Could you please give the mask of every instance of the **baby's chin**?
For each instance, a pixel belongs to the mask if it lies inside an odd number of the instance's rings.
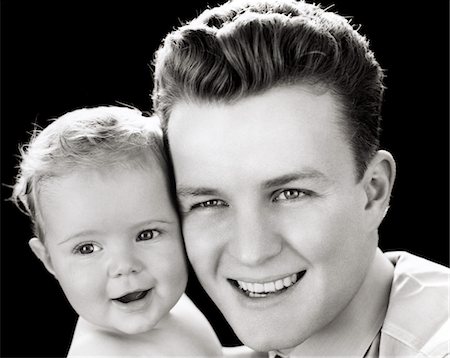
[[[145,313],[142,313],[142,317],[130,317],[126,319],[122,317],[122,320],[118,322],[105,321],[101,322],[98,319],[95,323],[91,322],[89,323],[93,325],[94,329],[102,332],[112,336],[135,335],[144,334],[149,332],[155,327],[157,322],[152,321],[145,317]]]
[[[124,335],[137,335],[146,333],[153,329],[156,325],[153,323],[147,323],[143,322],[141,323],[137,322],[133,319],[129,319],[135,322],[130,322],[129,324],[125,324],[125,322],[122,324],[111,327],[111,331],[115,333],[115,334]]]

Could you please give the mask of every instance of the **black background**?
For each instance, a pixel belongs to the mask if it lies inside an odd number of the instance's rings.
[[[1,238],[1,356],[62,356],[66,353],[76,317],[63,295],[57,283],[32,254],[27,245],[31,232],[28,219],[5,200],[11,192],[7,185],[13,184],[18,144],[28,141],[33,121],[45,127],[47,119],[84,106],[124,103],[146,110],[151,110],[150,93],[152,89],[150,63],[154,52],[164,35],[183,20],[196,16],[207,4],[216,5],[214,1],[159,2],[143,1],[97,2],[63,1],[58,2],[3,0],[1,6],[1,176],[2,187]],[[372,48],[383,68],[387,69],[387,88],[383,116],[384,120],[383,147],[394,153],[398,166],[398,174],[389,214],[380,229],[380,245],[383,250],[403,249],[447,265],[449,256],[448,225],[448,42],[448,3],[444,1],[421,3],[420,7],[409,1],[359,1],[336,0],[334,10],[343,15],[353,15],[353,23],[362,24],[361,31],[371,39]],[[190,296],[208,316],[225,346],[239,343],[192,277],[188,289]],[[332,1],[321,1],[325,7]]]

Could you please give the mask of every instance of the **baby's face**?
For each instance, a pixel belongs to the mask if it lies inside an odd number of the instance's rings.
[[[187,280],[187,269],[178,218],[170,199],[166,179],[157,165],[151,170],[134,170],[82,171],[49,181],[42,190],[40,195],[45,235],[45,245],[50,261],[48,266],[60,283],[69,301],[80,316],[92,323],[112,331],[131,334],[141,333],[150,330],[173,307],[184,291]]]

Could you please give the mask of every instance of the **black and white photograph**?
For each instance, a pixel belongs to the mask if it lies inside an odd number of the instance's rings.
[[[1,224],[0,357],[146,356],[151,357],[445,357],[450,355],[449,184],[449,3],[368,2],[353,0],[253,0],[164,2],[48,1],[28,2],[1,0]]]

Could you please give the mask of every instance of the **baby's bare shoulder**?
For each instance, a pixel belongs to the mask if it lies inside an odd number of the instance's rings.
[[[184,355],[207,356],[213,357],[222,355],[222,347],[212,327],[206,318],[187,296],[183,295],[175,307],[171,311],[161,328],[167,334],[168,342],[173,342],[173,344],[178,344],[182,351],[184,351]]]
[[[128,344],[127,340],[123,340],[118,336],[112,335],[103,331],[94,329],[88,325],[83,324],[86,322],[80,322],[80,318],[67,356],[70,357],[83,357],[106,356],[120,356],[127,352]]]
[[[210,324],[204,316],[184,294],[177,304],[151,331],[136,335],[123,335],[115,334],[99,329],[83,319],[79,318],[70,349],[67,357],[119,356],[123,357],[134,356],[176,356],[215,357],[222,356],[221,345]]]
[[[119,356],[123,357],[127,356],[136,355],[137,351],[135,350],[140,348],[136,343],[134,337],[130,335],[121,335],[108,332],[94,325],[79,317],[68,353],[67,357],[84,357],[107,356]]]

